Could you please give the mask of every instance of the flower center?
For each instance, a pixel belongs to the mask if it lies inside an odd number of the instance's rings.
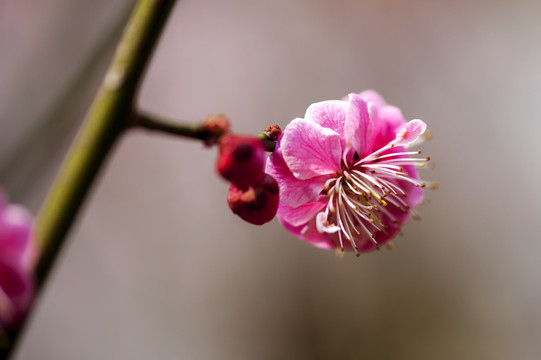
[[[347,162],[344,154],[344,170],[326,182],[322,193],[328,197],[328,202],[325,210],[318,214],[316,218],[317,229],[321,233],[336,233],[343,252],[346,239],[359,257],[359,245],[363,245],[370,240],[378,250],[380,245],[376,239],[376,234],[380,232],[387,233],[390,227],[397,229],[401,224],[400,220],[396,215],[410,212],[410,207],[406,201],[409,191],[414,187],[426,187],[420,179],[411,176],[404,170],[405,166],[423,167],[430,158],[411,157],[414,155],[420,155],[421,151],[405,151],[405,148],[395,146],[396,141],[392,141],[385,146],[359,160],[356,155],[351,162]]]

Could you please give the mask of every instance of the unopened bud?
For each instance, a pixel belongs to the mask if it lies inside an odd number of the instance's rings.
[[[230,135],[226,134],[220,140],[220,150],[217,162],[217,170],[223,177],[238,186],[243,187],[261,183],[264,177],[265,155],[265,149],[262,143],[256,137]]]
[[[266,127],[265,132],[265,134],[269,140],[277,141],[278,137],[280,136],[282,132],[281,128],[277,125],[270,125]]]
[[[256,225],[261,225],[273,219],[277,211],[279,202],[279,187],[275,180],[269,175],[265,175],[263,180],[259,185],[244,187],[238,187],[233,183],[228,194],[228,203],[232,211],[246,221]]]
[[[201,125],[206,135],[206,139],[205,141],[206,145],[211,145],[215,144],[220,137],[230,131],[230,124],[229,120],[226,116],[222,114],[216,115],[211,115],[205,118]]]

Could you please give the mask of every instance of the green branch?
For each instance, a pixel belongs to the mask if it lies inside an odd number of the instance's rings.
[[[139,0],[125,29],[109,69],[106,74],[101,87],[54,183],[40,211],[36,224],[36,235],[40,257],[36,270],[38,286],[42,285],[49,271],[51,265],[92,183],[116,139],[129,125],[134,112],[134,98],[144,70],[168,15],[175,0]]]
[[[36,219],[35,234],[38,250],[40,256],[35,270],[37,292],[41,289],[61,248],[67,234],[77,215],[92,184],[116,140],[131,123],[134,112],[135,96],[146,66],[175,0],[139,0],[136,5],[129,20],[110,66],[79,133],[70,149],[53,185]],[[9,347],[0,352],[0,358],[7,358],[13,350],[19,332],[11,333]]]

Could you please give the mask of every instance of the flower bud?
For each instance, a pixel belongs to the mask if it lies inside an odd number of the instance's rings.
[[[265,157],[265,149],[262,143],[256,137],[242,136],[238,136],[226,134],[220,140],[220,151],[216,166],[218,171],[223,177],[239,187],[247,187],[252,185],[261,183],[264,177]]]
[[[259,185],[244,187],[238,187],[233,183],[228,194],[228,203],[232,211],[246,221],[256,225],[261,225],[273,219],[277,211],[279,202],[279,188],[277,182],[269,175],[265,174],[263,180]]]
[[[222,114],[216,115],[211,115],[205,118],[201,125],[201,129],[205,132],[205,144],[209,146],[215,144],[219,138],[230,131],[230,124],[229,120],[226,116]]]
[[[277,141],[282,132],[281,128],[277,125],[270,125],[266,127],[265,132],[265,134],[269,140]]]

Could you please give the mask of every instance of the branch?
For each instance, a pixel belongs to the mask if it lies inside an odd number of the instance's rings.
[[[40,256],[35,270],[37,294],[45,282],[69,230],[75,219],[85,198],[116,140],[132,121],[136,93],[146,66],[169,14],[176,0],[139,0],[134,9],[116,51],[111,64],[76,139],[71,147],[52,187],[36,219],[35,234],[37,249]],[[23,327],[24,322],[17,331],[11,332],[8,347],[0,351],[0,358],[7,358],[13,351],[19,334]]]
[[[205,144],[210,145],[217,143],[219,139],[224,133],[229,130],[225,129],[221,132],[211,131],[206,127],[205,121],[198,123],[188,123],[164,118],[155,114],[139,112],[133,116],[133,126],[143,128],[148,130],[161,132],[167,134],[202,140]],[[271,139],[267,131],[264,131],[255,136],[264,144],[266,151],[273,152],[276,144],[276,139]]]

